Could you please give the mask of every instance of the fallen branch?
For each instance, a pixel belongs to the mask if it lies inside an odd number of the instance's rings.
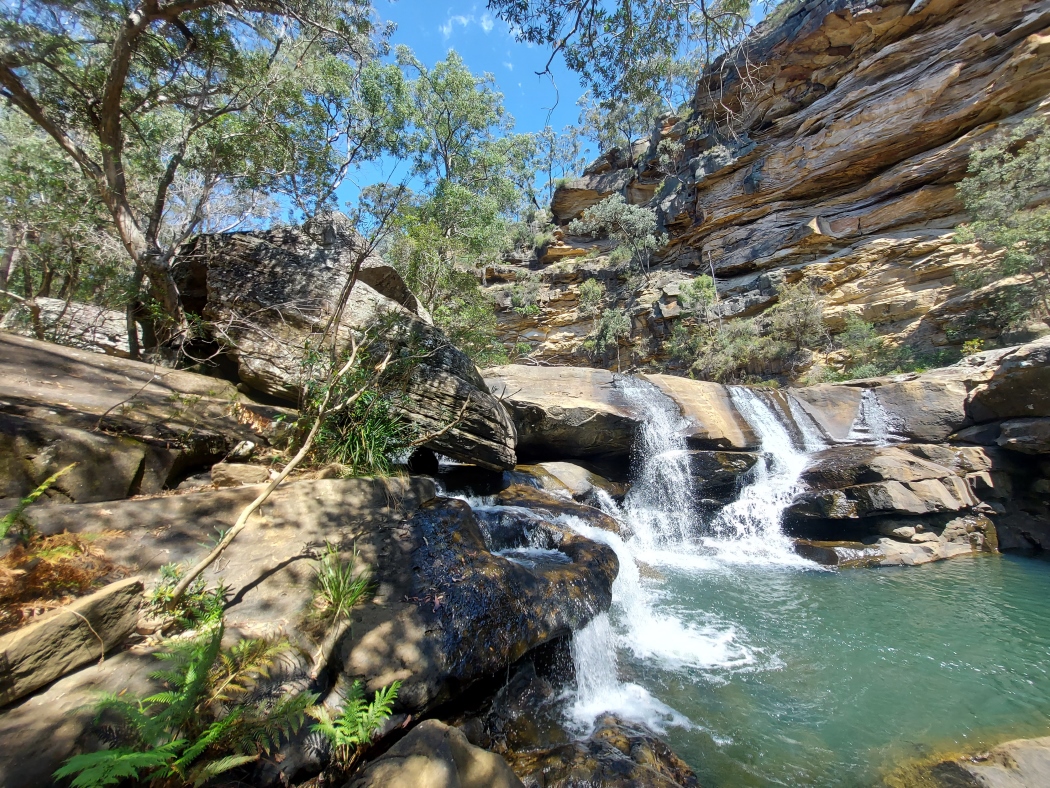
[[[175,604],[180,600],[194,580],[218,558],[226,548],[246,526],[249,519],[309,453],[320,428],[326,418],[352,405],[386,369],[391,359],[389,352],[376,368],[370,381],[351,396],[335,407],[329,408],[329,403],[337,384],[350,370],[356,362],[359,348],[351,338],[352,351],[348,360],[332,379],[318,408],[316,417],[300,449],[279,474],[267,484],[257,497],[243,509],[234,525],[207,556],[190,569],[173,590],[170,604]]]

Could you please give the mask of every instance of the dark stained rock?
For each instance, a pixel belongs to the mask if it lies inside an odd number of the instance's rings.
[[[388,611],[380,622],[365,609],[355,625],[353,641],[344,643],[341,660],[347,676],[361,676],[377,687],[396,679],[404,680],[397,704],[407,710],[424,710],[448,699],[477,680],[494,675],[532,649],[580,628],[611,604],[611,586],[619,568],[613,550],[551,524],[545,527],[558,538],[553,547],[568,560],[526,566],[489,551],[476,517],[464,501],[437,498],[419,508],[398,532],[403,540],[400,556],[380,563],[376,574],[381,596],[398,612],[392,618]]]
[[[301,396],[310,348],[319,346],[326,327],[339,308],[343,289],[363,248],[361,239],[341,214],[332,214],[295,227],[263,232],[245,232],[197,237],[180,252],[180,288],[187,311],[201,315],[212,327],[212,338],[236,364],[240,380],[258,390],[296,404]],[[337,335],[345,342],[371,330],[380,332],[379,355],[390,349],[395,360],[405,356],[419,357],[406,376],[399,376],[398,387],[405,391],[396,409],[424,434],[437,433],[458,418],[458,423],[427,444],[429,448],[457,459],[498,470],[514,466],[515,428],[504,407],[491,396],[471,359],[450,344],[393,269],[374,256],[368,256],[340,315]]]
[[[693,478],[697,493],[702,497],[727,502],[735,496],[743,477],[758,462],[758,454],[745,452],[711,451],[689,451],[690,472]]]
[[[990,374],[970,392],[967,405],[968,412],[976,422],[1021,418],[1050,417],[1050,337],[1046,337],[1018,347],[1003,355]]]
[[[281,437],[280,421],[293,415],[288,410],[252,402],[227,381],[0,333],[0,501],[24,496],[57,471],[73,462],[78,466],[58,480],[45,496],[51,500],[85,502],[118,499],[141,493],[154,493],[178,483],[185,474],[220,460],[244,440],[264,445]]]
[[[998,445],[1006,449],[1027,454],[1050,454],[1050,417],[1014,419],[1002,423],[1000,434],[997,440]]]

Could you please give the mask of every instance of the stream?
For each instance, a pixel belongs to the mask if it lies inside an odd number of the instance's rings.
[[[915,568],[831,571],[798,557],[780,528],[781,516],[795,493],[809,453],[826,445],[814,426],[781,400],[742,387],[730,390],[734,404],[762,441],[762,458],[735,500],[715,513],[703,512],[694,495],[676,407],[652,385],[632,379],[624,383],[626,397],[649,416],[636,446],[632,489],[621,506],[606,498],[602,506],[625,527],[626,540],[566,516],[564,522],[590,538],[612,545],[621,562],[611,610],[574,635],[575,691],[565,701],[565,716],[582,736],[603,711],[643,722],[661,734],[707,786],[880,786],[893,768],[910,759],[975,750],[1006,739],[1050,733],[1050,563],[1023,557],[989,553]],[[850,437],[860,442],[887,444],[894,437],[873,396]]]

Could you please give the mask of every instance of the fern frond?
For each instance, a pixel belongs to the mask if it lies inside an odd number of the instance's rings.
[[[54,778],[61,779],[76,775],[71,784],[72,788],[98,788],[102,786],[115,785],[129,778],[139,779],[140,772],[150,772],[167,765],[175,757],[180,743],[173,743],[145,752],[141,752],[125,748],[98,751],[74,756],[67,760],[64,765],[54,772]]]
[[[242,765],[255,761],[260,756],[256,755],[237,755],[227,756],[201,764],[193,769],[187,776],[187,780],[192,780],[192,785],[197,788],[216,776]]]

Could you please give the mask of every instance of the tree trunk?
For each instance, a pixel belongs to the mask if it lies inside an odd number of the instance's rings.
[[[21,250],[20,247],[24,237],[24,232],[19,225],[10,225],[7,230],[4,252],[0,260],[0,291],[7,291],[11,272],[16,267]]]

